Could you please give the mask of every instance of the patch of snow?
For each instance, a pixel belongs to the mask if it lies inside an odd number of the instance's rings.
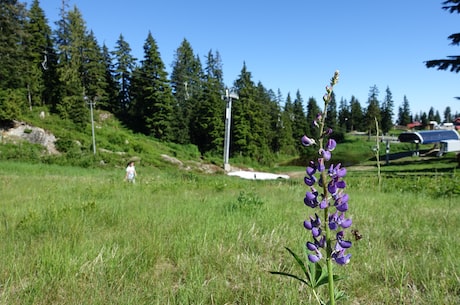
[[[229,176],[236,176],[240,177],[244,179],[257,180],[268,180],[285,179],[289,179],[289,175],[279,174],[267,173],[263,172],[243,171],[233,171],[228,173]]]

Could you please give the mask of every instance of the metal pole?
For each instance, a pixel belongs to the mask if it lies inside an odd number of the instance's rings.
[[[94,126],[93,109],[93,104],[96,102],[90,100],[89,102],[90,108],[91,119],[92,133],[93,152],[94,155],[96,155],[96,151],[95,134]]]
[[[224,168],[225,172],[230,170],[230,166],[228,162],[229,156],[229,151],[230,133],[231,119],[231,115],[232,99],[229,95],[229,92],[227,88],[226,91],[226,96],[227,104],[226,108],[225,127],[224,150]]]

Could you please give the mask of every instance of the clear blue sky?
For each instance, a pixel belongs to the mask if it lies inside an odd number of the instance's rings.
[[[175,52],[185,37],[204,64],[208,50],[218,51],[222,59],[225,84],[229,87],[237,79],[245,62],[254,82],[261,82],[267,89],[280,90],[285,99],[289,92],[293,98],[298,89],[306,103],[309,97],[314,97],[321,106],[324,90],[335,70],[340,70],[341,77],[335,91],[338,103],[342,97],[350,102],[352,94],[359,100],[362,106],[366,106],[370,87],[376,85],[380,91],[379,100],[383,100],[387,86],[391,90],[395,104],[395,115],[406,95],[413,115],[421,111],[428,112],[432,105],[442,116],[446,107],[450,106],[453,113],[460,112],[460,100],[453,98],[460,95],[460,73],[425,68],[424,61],[460,54],[460,47],[450,45],[449,35],[460,32],[460,15],[442,10],[442,0],[390,0],[382,1],[360,0],[349,1],[299,0],[269,1],[233,0],[168,1],[164,0],[69,0],[70,7],[76,5],[83,15],[88,30],[93,30],[99,42],[113,51],[120,33],[130,45],[133,57],[143,59],[143,45],[150,30],[157,43],[162,58],[169,73]],[[40,3],[52,28],[57,19],[62,0],[41,0]]]

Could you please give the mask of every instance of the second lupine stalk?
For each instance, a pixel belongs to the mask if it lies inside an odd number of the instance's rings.
[[[342,167],[340,163],[336,165],[332,164],[326,167],[332,156],[332,152],[337,145],[336,141],[330,138],[332,130],[325,125],[328,105],[332,98],[333,87],[338,83],[339,73],[337,70],[331,80],[330,85],[326,87],[326,93],[323,97],[324,105],[324,111],[318,115],[313,123],[315,127],[319,129],[319,135],[318,139],[306,136],[302,136],[302,145],[307,146],[319,145],[319,158],[315,161],[311,161],[307,167],[304,182],[310,189],[305,193],[304,204],[311,208],[319,210],[304,221],[304,227],[311,232],[312,239],[305,244],[310,253],[308,257],[309,261],[316,264],[325,256],[328,280],[329,304],[335,305],[334,280],[332,262],[342,265],[347,264],[350,260],[351,254],[346,254],[346,250],[351,247],[351,242],[345,239],[344,230],[351,226],[353,220],[346,218],[345,214],[348,209],[348,195],[344,191],[346,184],[343,178],[346,174],[346,169]],[[320,191],[316,190],[315,185],[319,187]],[[317,215],[322,212],[322,217]]]

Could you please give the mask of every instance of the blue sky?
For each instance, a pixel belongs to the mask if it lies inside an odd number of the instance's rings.
[[[225,84],[230,87],[240,73],[244,62],[255,83],[261,82],[267,89],[280,90],[285,99],[288,93],[294,98],[298,89],[305,102],[313,96],[321,106],[325,87],[336,70],[340,70],[341,78],[335,90],[337,101],[343,98],[350,101],[352,94],[359,100],[362,106],[366,106],[370,87],[376,85],[380,91],[379,100],[383,100],[387,86],[391,90],[395,104],[395,114],[407,96],[412,114],[427,112],[433,106],[442,116],[446,107],[450,105],[452,113],[460,112],[460,100],[453,98],[460,95],[460,74],[425,68],[424,61],[460,54],[460,47],[450,45],[449,35],[460,32],[460,15],[442,10],[442,0],[392,0],[380,1],[358,0],[351,1],[335,0],[291,0],[277,1],[225,0],[175,1],[161,0],[69,0],[70,7],[76,5],[83,15],[88,30],[93,30],[99,42],[112,50],[121,33],[130,46],[132,55],[139,59],[143,59],[143,46],[149,31],[157,42],[161,56],[170,73],[174,55],[184,38],[189,41],[195,53],[205,62],[204,56],[211,50],[219,52],[222,59]],[[62,0],[41,0],[40,3],[52,28],[57,19]]]

